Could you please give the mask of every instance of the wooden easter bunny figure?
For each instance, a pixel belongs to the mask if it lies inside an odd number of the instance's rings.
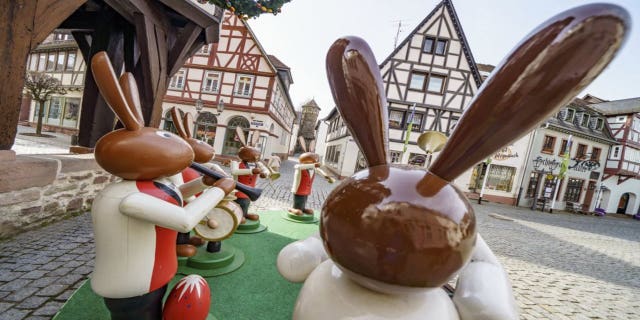
[[[103,297],[113,319],[160,319],[162,315],[162,300],[169,282],[177,272],[176,239],[177,231],[188,232],[227,194],[236,187],[233,179],[221,179],[199,178],[178,187],[173,183],[173,178],[190,165],[194,157],[193,149],[181,138],[171,133],[144,126],[135,79],[130,73],[124,73],[118,80],[106,53],[100,51],[91,59],[91,68],[101,94],[125,127],[109,133],[96,142],[95,159],[102,168],[123,180],[109,185],[96,196],[92,206],[92,217],[96,247],[95,267],[90,280],[93,291]],[[189,278],[190,288],[207,288],[206,283],[196,276]],[[183,199],[202,191],[201,196],[183,207]]]
[[[299,137],[299,141],[304,153],[299,156],[299,164],[294,165],[294,177],[291,191],[294,195],[293,207],[288,209],[289,212],[296,215],[302,215],[304,214],[313,215],[314,213],[313,209],[306,207],[307,198],[311,192],[313,183],[316,173],[316,168],[320,168],[319,157],[315,152],[315,139],[310,143],[309,150],[307,152],[306,142],[303,137]]]
[[[258,177],[267,178],[269,174],[268,170],[260,161],[260,151],[255,147],[259,138],[258,132],[254,132],[251,144],[248,145],[243,131],[240,127],[236,127],[236,133],[239,140],[242,145],[238,152],[238,156],[241,161],[239,162],[235,160],[231,161],[231,173],[235,180],[248,186],[255,187]],[[248,213],[248,211],[251,201],[247,195],[239,191],[236,194],[237,199],[233,201],[239,204],[243,211],[244,218],[254,221],[259,220],[259,215],[254,213]]]
[[[280,274],[292,281],[305,281],[295,305],[293,319],[517,319],[518,313],[509,280],[498,260],[476,231],[475,215],[469,201],[450,181],[503,146],[529,131],[569,101],[596,77],[610,61],[624,42],[629,26],[629,15],[623,8],[607,4],[593,4],[575,8],[557,15],[541,25],[510,53],[474,97],[439,156],[427,171],[422,168],[390,165],[388,156],[387,107],[378,65],[368,45],[360,38],[348,37],[337,40],[327,54],[327,70],[330,86],[340,113],[367,160],[369,167],[355,174],[333,190],[323,206],[320,227],[320,238],[316,236],[290,244],[280,252],[277,263]],[[459,275],[453,299],[440,289],[455,274]]]
[[[190,113],[185,113],[181,119],[178,109],[172,106],[170,113],[178,135],[184,139],[192,148],[194,152],[194,162],[202,164],[211,169],[225,176],[228,176],[219,165],[211,162],[215,157],[215,152],[212,146],[202,141],[192,137],[193,127],[193,119]],[[204,240],[197,236],[191,236],[190,232],[182,233],[178,233],[177,246],[177,252],[178,256],[191,257],[195,255],[197,251],[196,246],[204,244]],[[191,168],[187,168],[181,172],[182,183],[189,182],[201,178],[202,174]],[[221,251],[221,242],[217,241],[209,241],[207,244],[207,252],[215,253]],[[211,228],[215,228],[218,223],[212,219],[208,219],[207,223]],[[186,203],[190,202],[199,195],[195,195],[185,200]]]

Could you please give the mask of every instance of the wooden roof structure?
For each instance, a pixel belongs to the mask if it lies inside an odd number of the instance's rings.
[[[84,59],[89,63],[93,55],[100,51],[106,51],[116,69],[121,66],[121,70],[133,73],[139,88],[143,114],[147,125],[157,126],[161,118],[161,104],[168,85],[168,78],[182,66],[186,59],[205,44],[216,43],[219,38],[223,9],[216,7],[215,13],[206,12],[189,0],[18,0],[3,2],[0,6],[0,42],[6,45],[0,52],[0,72],[8,77],[7,82],[12,84],[0,90],[0,112],[9,115],[8,119],[0,121],[0,150],[10,149],[15,138],[21,94],[23,89],[27,54],[56,29],[63,29],[71,32],[79,47]],[[114,128],[115,116],[99,93],[91,72],[88,67],[85,83],[79,134],[79,145],[92,148],[97,140]]]

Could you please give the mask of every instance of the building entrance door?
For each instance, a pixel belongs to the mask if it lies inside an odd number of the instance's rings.
[[[624,193],[620,198],[617,209],[616,213],[622,213],[622,214],[626,213],[627,207],[629,200],[629,193]]]
[[[583,203],[583,211],[587,212],[588,211],[593,198],[594,192],[596,188],[596,182],[594,181],[589,181],[587,189]]]

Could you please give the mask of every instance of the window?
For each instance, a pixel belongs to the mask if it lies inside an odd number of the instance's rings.
[[[220,73],[214,72],[208,72],[205,77],[202,91],[209,92],[218,92],[219,88],[220,79],[221,77]]]
[[[65,61],[66,53],[64,52],[59,52],[57,58],[57,60],[55,70],[58,71],[63,71],[65,66]]]
[[[597,120],[596,130],[602,130],[604,126],[604,120],[605,119],[599,118]]]
[[[588,114],[584,113],[583,112],[582,117],[580,124],[583,127],[587,127],[589,123],[589,120],[590,116]]]
[[[47,57],[46,70],[48,71],[52,71],[55,69],[56,53],[49,53]]]
[[[544,153],[553,153],[555,142],[556,138],[554,137],[545,135],[542,151]]]
[[[185,71],[183,70],[179,70],[171,79],[169,86],[170,88],[177,89],[181,89],[184,87],[185,77]]]
[[[622,123],[626,121],[626,116],[619,116],[616,118],[616,122],[618,123]]]
[[[66,63],[66,70],[72,70],[74,69],[76,56],[76,52],[68,52],[68,55]]]
[[[568,108],[567,111],[567,113],[564,120],[568,122],[572,122],[575,115],[575,110],[573,109]]]
[[[391,110],[389,114],[389,127],[392,128],[402,129],[403,120],[405,112],[403,111]]]
[[[433,92],[442,93],[444,84],[445,78],[444,76],[431,74],[429,77],[428,86],[427,85],[427,90]]]
[[[30,56],[29,69],[31,71],[35,71],[37,70],[38,56],[39,55],[33,54]]]
[[[446,51],[447,40],[444,40],[440,39],[436,40],[435,38],[430,37],[426,37],[423,44],[423,52],[428,53],[434,53],[437,55],[444,55]]]
[[[63,121],[62,125],[66,127],[71,127],[75,128],[77,124],[78,117],[80,106],[80,98],[66,98],[64,112]]]
[[[416,153],[410,153],[409,156],[408,160],[408,164],[418,166],[424,166],[424,165],[426,161],[426,156],[422,154]]]
[[[199,51],[200,54],[208,54],[209,52],[209,45],[207,44],[208,45],[204,45]]]
[[[600,157],[601,151],[601,149],[599,148],[593,147],[592,150],[590,160],[598,161]]]
[[[569,178],[568,181],[564,197],[564,201],[569,202],[579,202],[580,197],[582,188],[584,181],[579,179]]]
[[[47,121],[48,124],[59,125],[60,123],[61,109],[61,98],[59,97],[54,97],[52,98],[51,98]]]
[[[37,70],[39,71],[43,71],[45,70],[46,62],[47,57],[46,54],[40,54],[39,57],[38,62],[38,66]]]
[[[497,165],[491,164],[485,187],[487,189],[507,192],[511,192],[513,181],[515,174],[515,168],[506,166]]]
[[[410,78],[409,89],[417,90],[422,91],[424,90],[424,86],[427,75],[423,73],[412,72]]]
[[[236,86],[235,93],[236,95],[245,96],[250,96],[252,88],[253,78],[252,76],[244,75],[238,75],[236,81]]]
[[[561,147],[558,154],[560,156],[564,156],[567,151],[571,152],[569,151],[571,150],[567,150],[567,145],[568,141],[566,139],[562,139],[562,142]]]
[[[583,159],[586,158],[586,154],[587,146],[583,144],[578,144],[577,150],[575,158],[579,159]]]
[[[402,156],[402,152],[400,151],[390,151],[390,156],[392,164],[393,163],[400,163]]]
[[[611,158],[615,160],[619,160],[620,158],[620,152],[621,146],[614,146],[611,153]]]
[[[415,132],[420,132],[421,130],[422,121],[423,115],[421,114],[414,114],[411,122],[413,123],[412,127],[412,131]]]

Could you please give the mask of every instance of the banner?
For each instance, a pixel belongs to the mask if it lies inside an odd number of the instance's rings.
[[[410,134],[412,131],[413,122],[413,118],[415,113],[416,104],[414,103],[412,107],[412,110],[408,118],[407,123],[408,124],[407,126],[403,149],[403,153],[405,153],[407,149],[408,142],[409,140]]]

